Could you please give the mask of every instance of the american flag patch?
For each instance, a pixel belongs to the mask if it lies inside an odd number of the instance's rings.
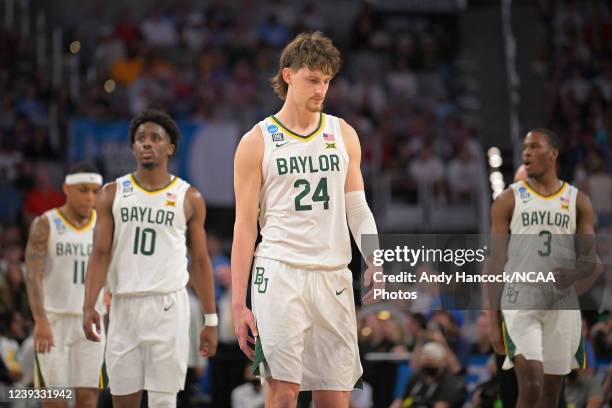
[[[334,135],[332,134],[327,133],[323,133],[323,139],[327,142],[331,142],[335,141]]]
[[[569,206],[570,202],[569,198],[565,197],[560,197],[561,207],[563,209],[569,209]]]

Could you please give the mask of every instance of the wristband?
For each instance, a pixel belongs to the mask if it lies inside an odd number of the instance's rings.
[[[219,323],[218,316],[216,313],[211,313],[213,314],[205,314],[205,326],[209,326],[211,327],[218,326],[218,321]]]

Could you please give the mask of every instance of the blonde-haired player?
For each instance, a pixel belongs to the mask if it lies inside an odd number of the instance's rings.
[[[375,222],[366,201],[360,165],[361,151],[357,133],[344,120],[321,112],[330,81],[340,69],[340,54],[328,37],[317,32],[300,34],[285,47],[280,58],[278,75],[273,79],[274,90],[284,102],[280,111],[260,122],[242,138],[235,156],[236,219],[232,252],[232,296],[235,328],[241,349],[254,361],[255,368],[265,379],[266,407],[295,407],[299,390],[312,390],[315,407],[348,407],[349,393],[360,379],[362,372],[357,345],[357,334],[351,272],[346,268],[351,258],[349,226],[366,258],[371,254],[360,246],[362,234],[377,234]],[[252,312],[246,306],[246,289],[253,260]],[[254,253],[257,231],[258,211],[262,240]],[[249,329],[256,338],[248,337]],[[255,344],[254,352],[248,342]]]
[[[35,323],[34,332],[36,372],[34,376],[39,387],[75,387],[77,407],[95,407],[97,402],[99,381],[104,351],[104,342],[92,343],[85,338],[81,328],[86,266],[92,247],[93,232],[96,219],[94,204],[102,183],[102,177],[90,164],[78,163],[70,168],[65,180],[63,189],[67,199],[63,206],[48,211],[34,220],[31,227],[26,250],[27,282],[28,297]],[[59,401],[53,401],[53,406],[65,405]]]

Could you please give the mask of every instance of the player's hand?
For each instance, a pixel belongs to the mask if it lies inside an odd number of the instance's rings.
[[[490,341],[492,346],[495,353],[500,355],[504,355],[506,354],[504,345],[502,328],[499,316],[497,310],[489,310],[490,318]]]
[[[54,345],[54,339],[52,331],[49,323],[47,319],[41,319],[35,322],[33,334],[35,351],[38,353],[43,354],[49,352]]]
[[[255,337],[257,337],[258,333],[254,317],[252,311],[245,306],[234,308],[234,320],[235,332],[240,348],[243,352],[250,360],[254,360],[254,346],[256,343]],[[249,329],[253,335],[253,337],[249,336]]]
[[[377,266],[373,264],[371,258],[367,262],[368,267],[364,273],[364,286],[366,289],[371,286],[367,293],[363,296],[362,301],[363,304],[368,305],[376,303],[380,301],[380,299],[374,299],[374,293],[375,289],[379,289],[384,290],[385,286],[385,282],[381,279],[375,280],[373,275],[377,272],[383,272],[382,266]]]
[[[554,284],[557,289],[562,290],[566,289],[572,285],[576,279],[576,269],[558,267],[553,269],[553,273],[555,280]]]
[[[204,326],[200,333],[200,345],[199,354],[204,357],[213,357],[216,353],[218,339],[217,338],[217,326]]]
[[[94,307],[84,309],[83,316],[83,328],[86,338],[91,341],[100,342],[102,329],[101,322],[101,318],[99,314]]]

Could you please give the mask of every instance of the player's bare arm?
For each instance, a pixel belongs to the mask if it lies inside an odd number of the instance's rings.
[[[54,344],[53,334],[44,309],[44,299],[43,282],[45,271],[45,262],[47,255],[47,244],[50,233],[50,226],[46,217],[42,215],[34,219],[30,228],[29,236],[26,248],[25,257],[27,273],[26,278],[27,295],[35,324],[33,333],[36,353],[45,353],[49,351]]]
[[[112,206],[116,191],[116,183],[112,182],[105,185],[102,189],[98,197],[96,204],[96,211],[97,215],[96,224],[94,231],[92,252],[88,260],[85,284],[85,290],[83,310],[83,328],[86,338],[92,341],[100,341],[100,334],[102,329],[100,316],[95,307],[99,294],[105,283],[109,265],[111,260],[114,231],[114,221],[112,211]]]
[[[257,330],[252,312],[246,307],[246,293],[255,244],[257,237],[257,221],[259,205],[259,198],[262,182],[262,172],[261,168],[264,149],[263,138],[259,126],[255,126],[252,130],[244,135],[237,148],[234,165],[234,181],[236,212],[231,258],[232,302],[234,317],[235,332],[241,349],[250,359],[254,359],[254,352],[248,343],[255,344],[255,339],[249,336],[249,329],[254,336],[258,336]]]
[[[595,229],[595,214],[589,197],[584,193],[579,191],[576,198],[576,211],[577,215],[576,236],[577,255],[576,262],[576,269],[572,271],[561,269],[557,271],[557,276],[560,284],[564,287],[574,284],[578,295],[587,292],[592,286],[603,270],[603,266],[596,250]]]
[[[347,174],[345,184],[347,218],[350,229],[361,252],[369,266],[364,275],[364,287],[372,287],[364,296],[362,300],[366,304],[375,303],[374,294],[374,289],[384,289],[384,282],[379,282],[373,281],[372,277],[375,272],[382,269],[371,264],[371,253],[365,253],[377,248],[362,248],[361,234],[377,234],[376,225],[372,213],[365,200],[364,183],[361,171],[361,148],[358,136],[354,128],[341,119],[340,124],[344,142],[349,158]]]
[[[491,209],[491,254],[487,262],[487,269],[486,273],[493,274],[502,274],[506,260],[508,240],[510,231],[509,227],[515,203],[514,193],[511,189],[507,189],[494,200]],[[491,324],[491,342],[495,352],[498,354],[505,354],[503,342],[500,314],[500,301],[503,284],[488,284],[489,293],[490,311],[489,315]]]
[[[185,211],[187,222],[187,246],[190,257],[190,275],[192,283],[204,309],[205,314],[210,315],[216,314],[215,298],[212,266],[207,247],[204,226],[206,215],[206,209],[204,200],[201,194],[197,189],[190,187],[186,193],[185,206]],[[212,325],[205,325],[200,332],[200,354],[207,357],[215,355],[217,346],[217,327]]]

